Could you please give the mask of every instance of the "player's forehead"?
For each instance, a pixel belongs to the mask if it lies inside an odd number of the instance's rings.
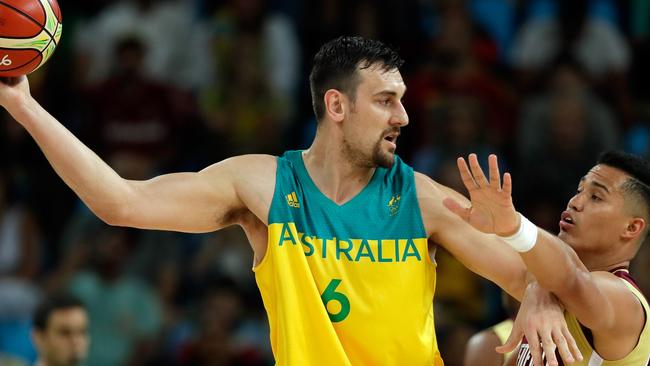
[[[604,189],[611,192],[617,191],[629,177],[628,174],[616,168],[607,165],[599,164],[590,169],[588,173],[580,179],[580,185],[584,185],[593,186]]]
[[[374,64],[367,67],[360,66],[357,71],[360,77],[359,90],[361,90],[372,95],[386,91],[397,94],[399,97],[403,96],[406,91],[406,86],[399,70],[395,69],[386,70],[381,64]]]

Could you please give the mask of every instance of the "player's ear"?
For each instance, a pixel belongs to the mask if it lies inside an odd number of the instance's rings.
[[[622,234],[624,238],[631,239],[637,238],[642,234],[646,227],[646,222],[644,218],[638,217],[634,217],[629,221],[627,226],[625,230]]]
[[[330,89],[326,91],[324,96],[324,100],[326,111],[327,116],[332,120],[336,122],[340,122],[344,119],[345,115],[343,104],[345,103],[344,99],[345,99],[344,95],[339,91],[335,89]]]

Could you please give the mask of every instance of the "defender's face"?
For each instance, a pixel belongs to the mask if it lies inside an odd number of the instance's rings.
[[[75,307],[73,308],[56,310],[51,313],[49,317],[46,329],[42,331],[35,331],[34,338],[41,358],[45,361],[47,365],[58,366],[72,366],[79,365],[82,361],[86,359],[89,343],[88,328],[88,320],[86,311],[82,308]]]
[[[576,193],[570,200],[566,211],[562,213],[559,224],[560,230],[559,237],[578,252],[606,252],[610,250],[619,242],[621,234],[625,231],[631,217],[625,210],[625,198],[621,189],[623,183],[628,179],[628,175],[618,169],[603,165],[598,165],[593,168],[581,179]]]
[[[373,167],[379,166],[390,167],[394,162],[394,154],[397,147],[397,139],[400,133],[400,128],[408,124],[408,116],[401,101],[406,89],[402,76],[398,70],[385,71],[375,65],[357,71],[360,82],[356,91],[356,99],[343,125],[344,131],[344,139],[343,148],[352,160],[364,166]]]

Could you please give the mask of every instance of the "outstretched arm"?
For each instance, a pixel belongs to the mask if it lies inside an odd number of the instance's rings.
[[[447,250],[466,267],[481,276],[495,283],[516,299],[521,300],[526,286],[526,268],[519,255],[500,239],[493,235],[488,235],[479,231],[446,209],[442,203],[445,198],[450,197],[454,199],[468,201],[460,194],[432,180],[424,174],[416,173],[416,183],[420,208],[425,226],[430,239],[434,244],[439,244]]]
[[[569,312],[575,315],[581,323],[593,331],[594,335],[625,330],[620,334],[629,334],[631,329],[640,328],[643,311],[637,299],[618,278],[606,272],[590,272],[580,260],[575,252],[559,238],[535,227],[533,229],[536,238],[520,254],[528,269],[535,277],[541,286],[553,292],[561,301]],[[504,187],[501,187],[496,155],[489,156],[490,178],[486,178],[478,162],[475,154],[469,156],[469,168],[464,159],[459,158],[458,163],[463,181],[470,193],[472,204],[471,208],[462,208],[459,203],[448,200],[444,203],[448,208],[482,231],[505,236],[518,232],[521,221],[512,204],[510,189],[511,185],[509,175],[504,176]]]
[[[30,95],[27,77],[0,80],[0,104],[29,132],[41,149],[56,172],[96,215],[109,224],[141,228],[170,230],[186,232],[206,232],[236,223],[237,212],[248,209],[266,223],[268,205],[272,196],[276,159],[270,156],[244,156],[232,158],[209,167],[198,173],[181,173],[165,175],[146,181],[135,181],[123,179],[111,168],[36,102]]]

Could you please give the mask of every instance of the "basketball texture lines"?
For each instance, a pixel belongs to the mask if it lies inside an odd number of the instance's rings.
[[[58,44],[62,33],[62,16],[57,0],[0,0],[0,76],[7,77],[13,77],[27,74],[39,68],[50,58]]]

